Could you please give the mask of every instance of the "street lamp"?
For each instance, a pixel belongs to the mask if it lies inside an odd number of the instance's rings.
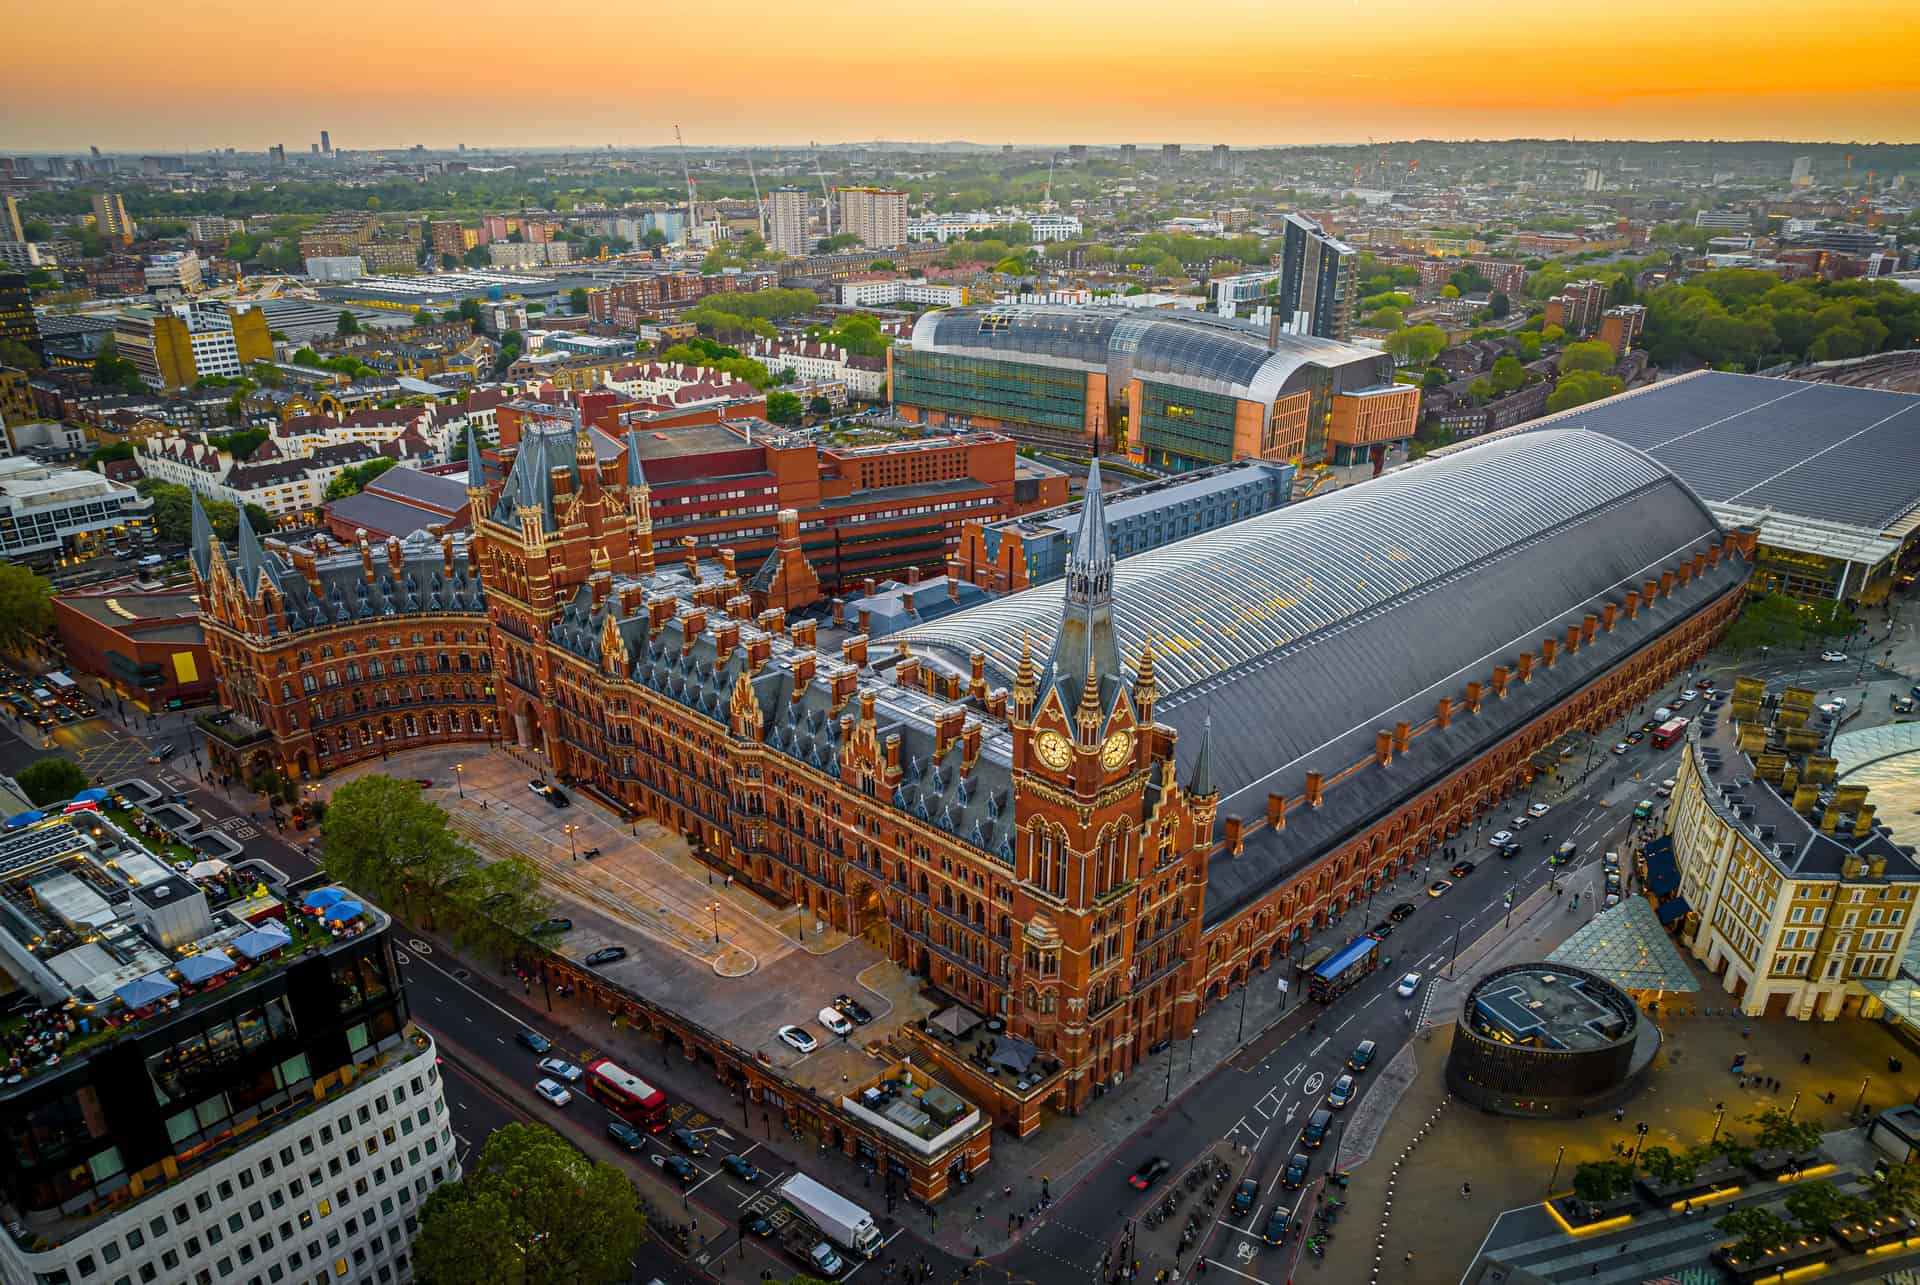
[[[1632,1153],[1628,1158],[1630,1162],[1637,1159],[1650,1128],[1646,1123],[1642,1122],[1636,1125],[1636,1142]]]
[[[714,938],[715,943],[719,944],[721,940],[720,936],[718,920],[718,910],[721,904],[716,900],[709,903],[709,909],[713,916]]]
[[[1452,978],[1454,974],[1454,966],[1457,959],[1458,944],[1463,923],[1451,914],[1445,914],[1443,918],[1455,922],[1455,927],[1448,966],[1447,977]]]
[[[1191,1029],[1189,1051],[1189,1072],[1192,1068],[1195,1046],[1197,1039],[1198,1031],[1197,1026]]]
[[[575,838],[578,827],[572,823],[563,825],[563,831],[569,839],[570,851],[570,859],[577,860],[577,842]]]
[[[1868,1076],[1863,1079],[1852,1115],[1857,1116],[1864,1104],[1864,1096],[1867,1090],[1871,1077]]]
[[[464,793],[462,777],[463,765],[457,762],[454,766],[454,770],[456,774],[456,782],[458,794],[460,798],[464,799]]]

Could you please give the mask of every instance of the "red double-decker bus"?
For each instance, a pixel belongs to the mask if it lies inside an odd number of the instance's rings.
[[[585,1067],[584,1084],[588,1093],[633,1125],[651,1132],[660,1132],[667,1127],[667,1098],[663,1092],[604,1057]]]
[[[1654,749],[1667,749],[1683,736],[1690,720],[1683,718],[1674,718],[1663,724],[1653,732],[1651,739]]]

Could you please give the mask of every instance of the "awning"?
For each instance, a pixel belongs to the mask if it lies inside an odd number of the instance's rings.
[[[178,970],[185,981],[196,984],[233,970],[236,965],[232,958],[223,950],[213,950],[185,957],[179,963]]]
[[[1680,880],[1671,836],[1662,836],[1644,847],[1642,854],[1647,869],[1646,884],[1647,890],[1660,897],[1668,896],[1678,890]]]
[[[153,973],[136,979],[118,988],[114,993],[128,1008],[141,1008],[177,993],[179,987],[163,974]]]
[[[1669,926],[1689,913],[1691,909],[1685,898],[1676,896],[1665,902],[1658,909],[1657,914],[1660,924]]]
[[[278,924],[253,929],[237,938],[231,944],[232,949],[250,960],[257,960],[291,944],[291,936]]]

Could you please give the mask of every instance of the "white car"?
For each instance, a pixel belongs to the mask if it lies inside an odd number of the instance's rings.
[[[1494,833],[1490,840],[1491,846],[1501,846],[1514,840],[1514,834],[1507,830],[1501,830]]]
[[[571,1084],[579,1080],[583,1073],[580,1067],[563,1059],[552,1057],[546,1057],[539,1060],[537,1064],[539,1070],[556,1080]]]
[[[1402,976],[1396,986],[1396,993],[1402,998],[1411,997],[1418,989],[1422,980],[1421,974],[1417,972],[1408,972]]]
[[[1513,817],[1509,823],[1510,827],[1515,830],[1527,828],[1531,823],[1531,818],[1522,815]]]
[[[1617,756],[1625,756],[1632,748],[1630,742],[1622,741],[1615,744],[1612,748],[1612,753]]]
[[[553,1079],[543,1078],[536,1083],[535,1090],[542,1097],[556,1107],[564,1107],[572,1101],[573,1093]]]
[[[1836,695],[1830,698],[1830,703],[1842,709],[1847,708],[1849,703],[1846,697],[1840,695]]]
[[[818,1044],[814,1037],[802,1028],[794,1025],[785,1025],[778,1029],[777,1036],[784,1043],[802,1053],[811,1053],[817,1049]]]
[[[843,1036],[849,1035],[853,1029],[853,1023],[832,1007],[825,1007],[818,1012],[817,1019],[832,1035]]]
[[[1821,660],[1832,663],[1838,663],[1847,661],[1848,657],[1846,653],[1835,650],[1827,650],[1822,653]]]
[[[1693,688],[1688,688],[1681,691],[1679,699],[1683,702],[1689,702],[1696,698],[1699,694],[1698,690]]]
[[[1550,809],[1550,805],[1544,802],[1537,802],[1530,805],[1527,811],[1529,816],[1536,818],[1546,815]]]
[[[1673,778],[1666,778],[1661,781],[1655,792],[1658,797],[1666,798],[1671,796],[1677,784],[1677,780]]]

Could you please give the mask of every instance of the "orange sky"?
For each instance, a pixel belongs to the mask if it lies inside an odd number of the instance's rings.
[[[8,27],[28,53],[10,61],[0,146],[12,150],[261,148],[280,141],[301,152],[324,126],[339,146],[669,144],[677,120],[693,145],[899,139],[1034,143],[1161,141],[1246,145],[1428,137],[1772,138],[1911,142],[1920,136],[1920,6],[1909,0],[1850,0],[1843,17],[1807,0],[1616,0],[1608,5],[1474,0],[1217,0],[1195,6],[1122,0],[920,6],[879,0],[666,4],[624,0],[387,0],[295,5],[288,0],[196,0],[104,7],[63,0],[11,0]]]

